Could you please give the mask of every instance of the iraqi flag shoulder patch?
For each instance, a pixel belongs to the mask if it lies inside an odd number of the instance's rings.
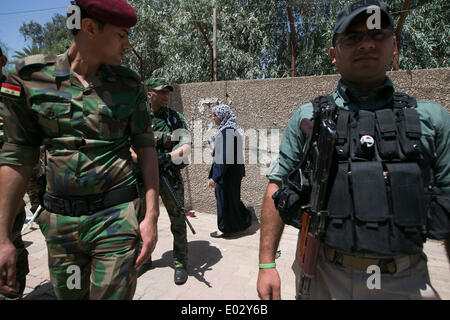
[[[19,85],[6,82],[3,82],[1,88],[1,95],[6,98],[14,99],[18,99],[21,95],[22,91],[22,87]]]

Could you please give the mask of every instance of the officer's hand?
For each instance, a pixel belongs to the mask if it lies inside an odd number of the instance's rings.
[[[12,243],[8,240],[4,242],[0,242],[0,293],[7,294],[13,294],[19,292],[19,285],[16,281],[16,266],[17,256],[16,249]]]
[[[261,300],[281,300],[281,281],[278,272],[274,267],[269,269],[260,269],[258,274],[257,287],[258,294]]]
[[[209,180],[209,185],[211,188],[215,188],[216,186],[216,182],[212,179]]]
[[[140,224],[140,233],[143,245],[141,252],[137,259],[135,265],[136,270],[147,261],[150,257],[156,246],[157,240],[158,240],[157,223],[150,220],[151,219],[145,218]]]
[[[134,148],[130,147],[129,150],[131,154],[132,161],[135,163],[138,163],[138,160],[137,155],[133,149]]]

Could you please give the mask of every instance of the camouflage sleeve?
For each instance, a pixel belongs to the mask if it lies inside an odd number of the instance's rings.
[[[183,145],[189,144],[189,146],[192,142],[191,139],[191,135],[184,117],[182,113],[178,113],[178,117],[180,120],[180,128],[175,131],[177,132],[174,132],[173,137],[174,141],[178,141],[177,147],[181,147]]]
[[[450,114],[439,104],[434,102],[423,100],[417,100],[417,108],[421,121],[422,138],[421,139],[422,144],[431,156],[433,164],[435,184],[444,194],[450,194]]]
[[[4,95],[2,97],[4,105],[3,113],[4,129],[4,145],[0,155],[0,165],[6,164],[19,166],[24,165],[33,165],[37,163],[39,158],[40,145],[42,144],[42,136],[36,120],[33,116],[31,109],[27,106],[26,89],[22,85],[21,79],[17,73],[9,73],[7,81],[21,87],[20,97],[14,98],[8,97]]]
[[[135,109],[131,117],[130,122],[131,142],[134,148],[145,147],[155,147],[155,140],[154,135],[152,129],[152,119],[148,111],[147,99],[145,86],[140,83],[138,91]]]
[[[158,131],[154,131],[155,143],[156,147],[160,152],[164,152],[167,148],[171,149],[172,143],[172,133],[168,132]]]
[[[274,181],[281,182],[284,176],[288,175],[300,162],[306,147],[307,141],[305,135],[300,131],[299,126],[300,121],[304,118],[312,119],[313,107],[311,103],[309,103],[302,106],[296,110],[290,119],[283,133],[283,135],[279,149],[279,154],[277,160],[273,162],[267,176],[270,181]]]

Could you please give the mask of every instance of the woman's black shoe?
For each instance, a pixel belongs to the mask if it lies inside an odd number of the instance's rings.
[[[210,232],[210,236],[214,238],[221,238],[225,235],[222,233],[220,233],[220,234],[216,231],[211,233]]]
[[[227,234],[223,233],[218,233],[218,231],[216,231],[211,233],[210,232],[210,236],[214,238],[229,238],[233,235],[231,233]]]

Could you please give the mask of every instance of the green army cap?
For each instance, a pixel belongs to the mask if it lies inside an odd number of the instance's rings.
[[[163,88],[167,88],[171,91],[173,91],[173,88],[166,79],[162,78],[149,78],[145,83],[146,87],[147,85],[148,90],[159,91],[165,89]]]

